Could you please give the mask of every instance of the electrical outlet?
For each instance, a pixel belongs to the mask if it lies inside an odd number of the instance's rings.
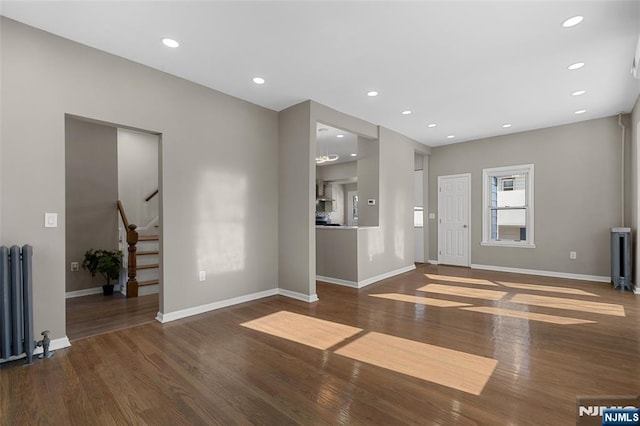
[[[199,272],[199,281],[205,281],[206,279],[206,270],[205,272],[204,270]]]
[[[79,262],[71,262],[70,267],[71,272],[78,272],[79,270]]]
[[[577,252],[575,251],[570,251],[570,259],[571,259],[575,260],[577,257]]]

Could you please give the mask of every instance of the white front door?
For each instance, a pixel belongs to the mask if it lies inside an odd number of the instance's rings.
[[[460,174],[462,175],[438,176],[438,263],[443,264],[461,266],[470,266],[470,186],[471,174]]]

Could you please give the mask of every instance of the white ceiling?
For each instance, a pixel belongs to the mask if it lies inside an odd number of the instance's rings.
[[[320,167],[327,165],[348,162],[357,160],[357,139],[357,135],[322,123],[317,123],[316,136],[316,157],[331,154],[335,154],[340,157],[335,161],[318,164]],[[356,156],[352,156],[351,154],[356,154]],[[342,137],[337,136],[342,135]]]
[[[312,1],[260,2],[184,1],[3,1],[0,6],[2,15],[161,70],[278,111],[308,99],[399,132],[431,146],[581,121],[630,111],[640,92],[640,80],[634,80],[629,72],[640,31],[640,1],[426,1],[328,2]],[[563,28],[560,23],[574,15],[584,15],[584,21],[574,28]],[[174,51],[161,44],[162,37],[172,37],[182,44]],[[580,60],[587,65],[578,71],[568,71],[567,66]],[[260,87],[251,81],[256,75],[267,79]],[[381,95],[372,99],[365,94],[376,89]],[[572,91],[587,90],[584,96],[572,97]],[[578,109],[587,109],[586,114],[574,115]],[[400,113],[407,109],[414,111],[409,116]],[[512,128],[502,129],[504,123],[512,123]],[[427,123],[436,123],[438,127],[428,128]]]

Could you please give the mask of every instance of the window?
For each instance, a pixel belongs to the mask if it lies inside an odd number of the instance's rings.
[[[483,239],[481,244],[487,246],[499,246],[535,248],[534,241],[534,164],[483,169]]]

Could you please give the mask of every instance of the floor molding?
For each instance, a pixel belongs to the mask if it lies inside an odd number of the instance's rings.
[[[56,339],[51,340],[50,343],[49,350],[52,351],[72,346],[67,336],[64,337]],[[13,356],[6,359],[1,359],[0,363],[10,362],[15,361],[26,358],[26,354],[20,354],[22,355]],[[33,352],[34,360],[36,360],[38,355],[43,353],[43,347],[35,347]]]
[[[608,283],[611,282],[611,277],[569,273],[550,271],[527,269],[515,268],[498,266],[475,264],[471,264],[471,269],[476,269],[492,271],[515,273],[559,278],[565,278],[579,280]]]
[[[234,305],[251,301],[279,294],[279,289],[277,288],[272,289],[224,300],[189,308],[167,313],[157,312],[156,320],[161,323],[165,323],[211,311]]]
[[[634,294],[639,295],[640,295],[640,285],[636,285],[634,289]]]
[[[432,259],[428,260],[428,263],[433,265],[437,265],[440,263],[436,260],[430,260]]]
[[[317,294],[308,295],[301,293],[279,288],[278,290],[278,294],[287,297],[303,301],[309,303],[317,302],[319,299]]]
[[[362,288],[366,286],[370,285],[376,282],[411,271],[416,269],[415,263],[411,265],[368,278],[357,282],[353,281],[343,280],[341,279],[317,275],[316,280],[325,282],[344,286],[354,288]]]
[[[65,299],[71,298],[80,297],[89,295],[100,294],[104,292],[102,286],[98,286],[100,287],[96,287],[67,292],[65,294]],[[120,292],[120,285],[118,284],[114,286],[114,292]]]

